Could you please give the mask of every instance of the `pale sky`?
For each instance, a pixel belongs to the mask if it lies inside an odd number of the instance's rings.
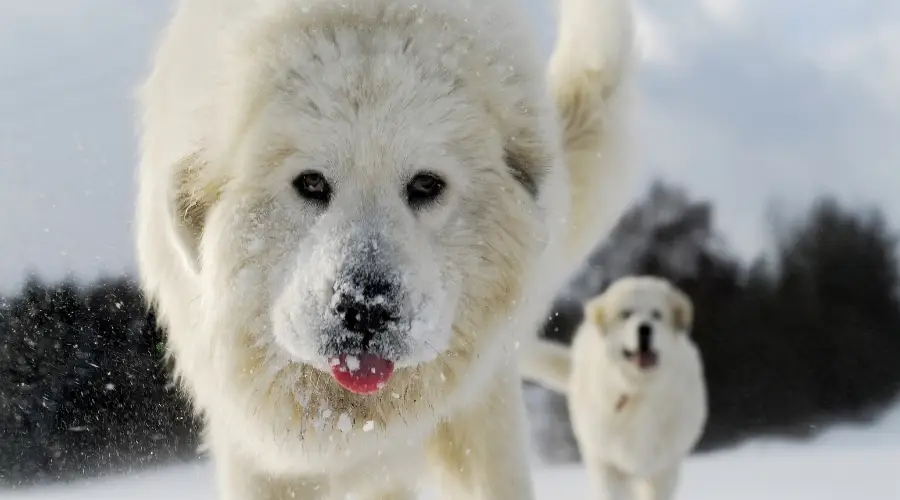
[[[831,192],[852,203],[879,204],[900,227],[900,4],[891,0],[637,0],[641,58],[638,77],[637,138],[649,176],[661,175],[716,203],[719,226],[734,249],[746,257],[759,252],[768,242],[763,214],[769,203],[777,198],[787,210],[802,208],[817,194]],[[17,286],[27,271],[37,271],[51,279],[71,272],[86,278],[133,269],[132,214],[135,162],[132,91],[148,64],[150,48],[170,9],[168,1],[126,2],[118,0],[33,0],[0,2],[0,211],[0,290]],[[551,0],[522,0],[534,13],[549,50],[555,28],[550,18]]]

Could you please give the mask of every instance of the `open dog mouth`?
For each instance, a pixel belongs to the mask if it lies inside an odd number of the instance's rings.
[[[650,369],[658,365],[659,357],[655,351],[649,350],[645,350],[631,351],[627,349],[622,349],[623,356],[630,362],[634,362],[640,369]]]
[[[384,387],[393,374],[394,370],[394,363],[377,355],[367,352],[362,352],[356,355],[344,354],[328,359],[332,375],[337,383],[351,392],[362,395],[375,393]]]

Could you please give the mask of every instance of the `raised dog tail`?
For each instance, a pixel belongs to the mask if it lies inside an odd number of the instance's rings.
[[[571,371],[571,351],[567,346],[542,339],[530,341],[521,356],[519,356],[520,370],[523,379],[536,383],[546,388],[562,394],[567,394],[568,390]]]
[[[558,90],[568,89],[572,91],[563,93],[582,93],[592,101],[596,98],[604,99],[614,94],[623,81],[632,60],[635,28],[630,0],[556,0],[558,15],[558,35],[550,66],[551,84]],[[560,110],[572,112],[571,106]],[[577,81],[588,78],[591,83]],[[582,127],[573,122],[569,126]]]
[[[609,233],[623,211],[630,197],[629,187],[635,170],[627,154],[629,149],[623,133],[627,128],[622,111],[627,100],[624,90],[632,59],[634,28],[629,0],[556,0],[558,8],[558,37],[547,75],[549,86],[555,101],[562,130],[566,166],[570,179],[572,197],[567,242],[568,272],[574,271],[598,242]],[[567,346],[540,339],[530,339],[519,356],[521,373],[524,378],[561,393],[567,393],[571,371],[571,351]]]
[[[597,243],[611,231],[631,197],[631,183],[635,178],[636,162],[631,161],[627,138],[627,125],[624,111],[627,101],[626,84],[633,59],[634,23],[629,0],[556,0],[558,9],[558,37],[549,65],[547,78],[557,109],[563,134],[563,142],[567,168],[572,186],[571,216],[567,242],[568,258],[573,268],[577,267]]]

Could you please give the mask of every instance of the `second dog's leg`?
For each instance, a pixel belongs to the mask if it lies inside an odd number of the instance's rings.
[[[663,472],[652,478],[639,481],[636,486],[638,500],[673,500],[678,483],[679,473],[679,469],[675,467]]]
[[[630,478],[618,470],[604,463],[595,462],[588,460],[585,463],[594,493],[593,498],[600,500],[630,500]]]

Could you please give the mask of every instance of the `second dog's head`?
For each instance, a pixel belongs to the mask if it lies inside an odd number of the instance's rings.
[[[661,364],[666,362],[666,355],[689,334],[693,319],[693,305],[688,297],[666,280],[649,276],[625,277],[615,282],[600,296],[588,302],[585,307],[585,320],[596,327],[598,335],[602,336],[607,355],[615,362],[624,365],[629,372],[642,374],[651,373]]]

